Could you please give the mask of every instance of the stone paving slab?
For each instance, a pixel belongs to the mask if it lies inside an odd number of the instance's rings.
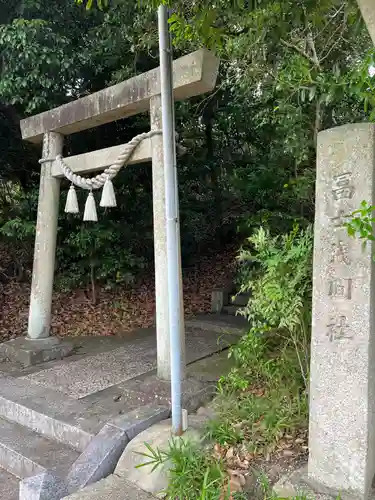
[[[155,498],[154,496],[140,489],[133,484],[129,483],[126,479],[113,475],[112,475],[74,494],[64,498],[67,500],[151,500]]]
[[[80,399],[107,388],[149,372],[156,368],[156,339],[153,335],[127,342],[123,347],[84,358],[74,362],[61,363],[54,367],[30,374],[21,378],[59,391],[74,399]],[[207,331],[194,328],[187,329],[186,342],[187,362],[190,363],[203,358],[221,350],[237,340],[231,336],[225,336],[222,329],[218,332]]]
[[[161,380],[155,375],[150,375],[148,378],[138,379],[119,384],[117,387],[119,391],[123,396],[127,403],[133,405],[145,405],[153,403],[163,405],[170,407],[171,403],[171,386],[170,381],[165,381]],[[201,405],[202,401],[195,402],[194,399],[200,396],[202,392],[205,397],[207,384],[190,377],[182,382],[183,407],[190,410]],[[211,390],[214,391],[214,386]]]
[[[145,372],[152,370],[155,366],[155,348],[149,340],[147,342],[143,341],[137,341],[126,346],[111,351],[88,357],[72,363],[63,364],[25,377],[27,379],[42,385],[53,388],[65,394],[74,399],[79,399],[110,386],[137,376]]]

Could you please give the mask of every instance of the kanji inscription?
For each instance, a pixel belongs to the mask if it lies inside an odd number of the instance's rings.
[[[341,210],[337,210],[335,215],[333,217],[329,217],[332,222],[334,228],[343,228],[346,221],[346,215],[344,211],[345,210],[339,209]]]
[[[330,297],[344,299],[351,299],[352,289],[352,280],[350,279],[338,278],[334,278],[329,281],[329,289],[328,293]]]
[[[336,317],[331,316],[327,325],[328,330],[327,333],[330,343],[336,340],[349,339],[353,338],[353,335],[351,335],[347,317],[344,315],[340,315]]]
[[[333,177],[332,189],[333,196],[336,201],[342,199],[351,199],[355,191],[354,187],[352,183],[352,176],[351,172],[347,172]]]
[[[337,241],[332,244],[332,250],[330,258],[330,263],[332,264],[337,263],[349,265],[351,261],[350,262],[349,253],[349,249],[347,244],[340,240]]]

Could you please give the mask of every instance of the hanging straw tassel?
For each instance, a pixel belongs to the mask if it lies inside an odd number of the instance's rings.
[[[91,221],[96,222],[98,221],[96,207],[94,196],[92,192],[93,191],[90,191],[86,201],[84,215],[83,220],[86,221]]]
[[[75,214],[79,213],[79,209],[77,197],[74,185],[72,184],[69,189],[66,201],[65,209],[65,213],[70,213]]]
[[[103,189],[100,204],[101,207],[106,207],[110,208],[115,207],[117,206],[115,194],[113,184],[110,178],[108,177],[107,176]]]

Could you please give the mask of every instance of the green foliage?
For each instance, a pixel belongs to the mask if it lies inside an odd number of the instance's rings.
[[[373,227],[375,220],[374,212],[375,206],[371,206],[366,200],[363,200],[359,209],[354,211],[353,213],[347,216],[347,222],[345,223],[349,236],[353,237],[357,237],[363,241],[364,246],[366,246],[367,242],[375,240],[374,234]]]
[[[161,466],[166,462],[170,463],[171,467],[168,474],[169,478],[169,485],[165,492],[166,498],[173,500],[177,498],[183,498],[187,500],[217,500],[221,495],[225,484],[226,476],[222,464],[218,461],[212,458],[199,444],[183,439],[171,439],[169,447],[166,451],[155,449],[146,444],[149,453],[141,453],[148,460],[140,466],[153,465],[153,470],[157,467]],[[223,498],[229,498],[229,494],[227,496]]]
[[[312,231],[311,227],[301,230],[297,226],[289,233],[272,237],[268,229],[259,228],[247,241],[252,247],[240,250],[239,260],[241,264],[239,278],[242,291],[251,291],[249,302],[242,312],[249,320],[253,326],[228,353],[235,363],[229,374],[220,378],[218,385],[218,395],[216,399],[216,418],[209,423],[207,431],[208,438],[224,446],[241,444],[253,453],[271,453],[284,433],[291,434],[306,426],[308,411],[306,388],[308,381],[311,293],[312,285]]]
[[[75,2],[79,5],[85,4],[86,9],[89,10],[93,7],[94,0],[75,0]],[[99,10],[103,10],[103,9],[108,7],[108,0],[96,0],[96,4]]]
[[[36,191],[29,193],[26,195],[20,187],[11,183],[4,186],[2,202],[0,206],[0,235],[2,240],[7,242],[12,251],[13,272],[16,278],[21,280],[26,278],[26,274],[31,265],[33,256],[32,247],[35,236],[35,215],[37,204],[37,195]]]
[[[240,264],[240,280],[243,267],[246,279],[242,280],[241,292],[251,292],[252,296],[243,313],[253,325],[259,327],[265,325],[271,328],[284,329],[291,331],[300,325],[305,319],[305,307],[311,296],[312,251],[313,241],[313,235],[311,226],[304,230],[300,230],[297,225],[289,234],[272,237],[269,230],[260,227],[247,241],[251,248],[242,248],[238,257]],[[251,273],[247,272],[250,267]]]
[[[244,248],[240,251],[239,258],[241,265],[240,270],[241,292],[251,292],[251,297],[247,305],[241,312],[251,323],[256,332],[264,334],[270,331],[275,331],[283,340],[283,348],[291,345],[295,348],[300,364],[301,372],[307,384],[309,360],[308,356],[310,323],[311,319],[312,265],[313,235],[311,225],[302,231],[296,225],[290,233],[272,237],[268,229],[260,228],[248,239],[251,249]]]
[[[235,359],[235,366],[227,376],[221,377],[218,387],[219,394],[216,400],[217,418],[209,424],[208,431],[209,437],[222,444],[246,443],[247,448],[253,452],[270,452],[283,434],[292,432],[306,424],[308,411],[306,394],[304,390],[304,381],[300,371],[299,360],[294,349],[281,346],[279,338],[275,335],[265,336],[265,332],[260,332],[253,328],[237,345],[231,348],[230,355]]]
[[[3,70],[0,82],[0,94],[9,104],[24,104],[26,113],[32,112],[46,105],[48,96],[60,91],[61,85],[59,79],[64,79],[76,60],[65,60],[65,50],[69,40],[65,36],[56,34],[44,20],[32,20],[16,19],[11,24],[0,26],[0,52],[2,56],[2,62]],[[46,92],[33,95],[35,88],[43,86]],[[18,75],[15,79],[14,73]]]
[[[119,251],[122,245],[122,232],[116,223],[99,224],[81,226],[79,230],[68,234],[58,249],[58,256],[60,264],[60,277],[58,281],[62,289],[67,290],[73,287],[86,284],[89,280],[101,283],[108,287],[119,285],[128,285],[132,283],[139,272],[145,265],[144,259],[133,254],[129,248],[123,248]]]

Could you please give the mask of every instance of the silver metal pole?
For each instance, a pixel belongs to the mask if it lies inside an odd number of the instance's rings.
[[[173,79],[172,66],[172,50],[168,22],[168,7],[160,6],[158,10],[159,42],[161,86],[162,118],[164,162],[166,208],[167,240],[168,301],[170,337],[171,373],[172,426],[172,434],[179,435],[183,434],[182,423],[182,394],[181,387],[183,370],[182,365],[183,361],[180,337],[180,301],[181,293],[179,275],[179,215],[177,191],[176,158],[174,119]]]

